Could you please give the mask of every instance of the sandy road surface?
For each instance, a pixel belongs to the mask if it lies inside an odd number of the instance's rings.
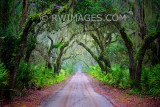
[[[57,94],[54,94],[52,95],[41,104],[40,107],[113,107],[112,104],[108,101],[102,96],[95,92],[94,91],[89,82],[86,75],[79,71],[77,72],[76,72],[74,76],[72,76],[71,80],[65,85],[63,89],[59,90]]]

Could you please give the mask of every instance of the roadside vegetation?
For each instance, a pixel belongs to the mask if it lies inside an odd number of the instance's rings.
[[[100,67],[98,65],[94,66],[90,66],[89,68],[86,68],[82,71],[91,75],[100,81],[102,81],[105,85],[117,87],[117,88],[122,89],[131,89],[129,92],[128,94],[145,95],[151,95],[158,96],[160,93],[160,81],[159,77],[160,71],[160,65],[157,65],[149,67],[143,69],[142,74],[141,80],[141,84],[140,84],[142,87],[135,86],[137,85],[129,76],[129,70],[124,68],[120,68],[120,65],[116,64],[115,66],[114,64],[110,70],[110,72],[106,74],[105,72],[101,71]],[[131,86],[134,84],[135,87],[131,88]]]
[[[54,83],[59,83],[65,80],[66,78],[67,77],[73,74],[76,71],[72,68],[74,67],[68,67],[64,65],[59,74],[54,74],[52,70],[44,67],[45,66],[39,65],[29,64],[26,62],[22,60],[20,63],[19,68],[17,73],[17,77],[15,81],[15,88],[10,90],[12,91],[12,93],[16,95],[21,96],[25,95],[24,91],[32,89],[33,90],[40,90],[42,88],[50,86],[56,84]],[[7,84],[8,77],[8,73],[5,69],[3,64],[1,64],[0,67],[2,71],[1,70],[0,79],[0,88],[1,98],[4,98],[1,96],[4,96],[5,88]]]

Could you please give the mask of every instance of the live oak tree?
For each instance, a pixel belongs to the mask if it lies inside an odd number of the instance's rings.
[[[139,21],[136,23],[138,23],[140,34],[139,36],[141,37],[143,42],[140,45],[140,47],[138,47],[138,51],[136,53],[134,43],[132,41],[131,37],[128,35],[126,30],[124,26],[119,22],[118,21],[115,25],[118,29],[123,39],[128,50],[129,56],[129,64],[130,76],[131,78],[139,83],[140,83],[141,79],[141,74],[143,61],[147,48],[148,50],[150,46],[153,41],[159,37],[160,23],[158,22],[157,21],[157,26],[155,26],[155,30],[151,32],[147,32],[147,30],[150,30],[146,28],[149,27],[146,25],[145,18],[146,13],[144,12],[145,10],[144,3],[146,2],[141,2],[140,5],[140,9],[138,12],[137,8],[138,5],[138,1],[135,1],[135,4],[134,4],[130,2],[128,3],[133,6],[132,7],[131,10],[132,10],[134,14],[132,15],[134,16],[136,20],[134,21]]]
[[[14,59],[14,64],[13,69],[10,70],[9,84],[7,85],[9,86],[8,89],[14,88],[14,84],[17,72],[19,65],[20,62],[23,56],[24,52],[23,52],[27,44],[27,38],[29,31],[29,30],[33,24],[34,23],[38,24],[38,23],[42,22],[40,20],[40,16],[43,14],[48,14],[48,16],[50,16],[55,13],[62,7],[58,6],[54,6],[50,9],[46,11],[37,13],[32,15],[26,16],[27,12],[28,5],[27,1],[29,0],[23,0],[22,17],[20,27],[19,36],[20,40],[19,41],[20,44],[17,46],[16,55]],[[8,4],[8,7],[6,4],[6,9],[4,8],[2,9],[6,10],[4,11],[9,10],[9,3],[8,1],[2,1],[7,4]],[[67,5],[68,9],[71,7],[74,1],[71,0]],[[8,15],[2,15],[6,17]],[[5,19],[7,23],[8,21],[9,23],[9,21]],[[9,94],[8,92],[8,96],[10,96]],[[2,25],[5,26],[5,24]],[[4,20],[3,21],[4,23]]]
[[[138,27],[140,32],[140,37],[142,38],[142,44],[140,44],[141,46],[135,48],[139,48],[138,49],[137,53],[134,46],[134,45],[130,36],[130,35],[127,34],[127,31],[125,27],[123,26],[125,25],[123,21],[111,22],[118,30],[117,32],[119,32],[121,36],[124,41],[126,48],[127,46],[129,57],[129,66],[130,76],[131,78],[139,83],[140,83],[142,67],[142,64],[145,53],[147,49],[153,41],[159,37],[159,22],[155,22],[157,23],[156,30],[155,30],[152,32],[147,32],[147,26],[145,20],[145,14],[147,14],[143,11],[145,11],[144,3],[147,1],[143,2],[137,1],[133,2],[127,1],[127,2],[124,0],[120,1],[122,3],[126,2],[130,7],[129,10],[129,12],[124,13],[122,12],[123,14],[132,16],[131,17],[131,19],[128,19],[134,21],[137,23],[138,23]],[[98,57],[94,55],[92,51],[84,44],[78,40],[77,41],[78,43],[89,51],[93,57],[94,57],[101,67],[102,69],[103,70],[104,70],[102,64],[100,64],[102,62],[99,62]],[[117,10],[113,7],[115,5],[110,5],[110,11],[109,13],[106,9],[107,8],[103,9],[106,10],[105,13],[110,14],[110,12],[115,15],[115,13],[119,14]],[[100,45],[98,46],[103,46],[99,43],[103,43],[104,42],[99,42],[95,36],[96,35],[91,34],[91,37],[96,41],[97,41],[96,43]],[[83,8],[79,8],[75,10],[82,13],[84,12]],[[94,9],[92,10],[92,8],[91,6],[88,10],[93,11]],[[133,12],[133,16],[128,13],[131,12]],[[132,20],[132,18],[133,17],[135,17],[136,20]],[[103,53],[103,47],[101,47],[102,51],[101,53]],[[84,9],[90,6],[91,5],[84,7]],[[103,11],[99,12],[99,13],[103,14]],[[94,5],[94,2],[91,4]],[[134,32],[137,34],[139,34],[139,33]],[[86,13],[89,11],[85,11]],[[97,32],[97,34],[101,34],[99,33]],[[77,8],[79,6],[78,4]],[[111,28],[114,29],[114,27]],[[86,0],[85,2],[87,2]],[[96,8],[98,8],[97,6]],[[140,11],[139,9],[140,7]],[[159,19],[158,17],[157,19]],[[107,63],[106,65],[108,65]]]
[[[39,13],[32,15],[28,16],[24,25],[24,29],[22,33],[20,35],[21,39],[20,43],[21,41],[21,44],[17,51],[17,53],[15,59],[15,66],[13,72],[13,77],[11,77],[11,85],[9,86],[12,86],[12,89],[14,85],[14,81],[16,77],[16,75],[20,61],[23,55],[23,51],[26,46],[28,32],[30,28],[34,21],[36,23],[40,22],[40,16],[43,14],[47,14],[51,16],[52,14],[57,12],[56,10],[60,9],[60,7],[58,6],[54,6],[53,8],[47,11],[40,13]],[[74,1],[71,1],[68,6],[68,8],[70,7],[73,2]]]
[[[70,42],[75,38],[73,37],[77,34],[72,34],[69,39],[70,40],[64,41],[63,42],[60,47],[58,54],[58,55],[54,64],[54,73],[55,73],[59,74],[61,67],[62,55],[63,57],[64,51],[68,51],[66,50],[65,50],[68,45],[69,47]]]
[[[98,56],[95,54],[94,53],[91,49],[82,42],[77,39],[77,43],[86,49],[97,62],[101,68],[103,72],[104,70],[107,74],[108,70],[109,72],[108,67],[110,68],[111,66],[109,59],[106,58],[108,57],[105,57],[104,53],[105,49],[107,46],[108,45],[111,43],[112,39],[111,34],[103,35],[101,31],[97,28],[96,28],[92,31],[94,31],[98,34],[92,33],[90,34],[92,35],[90,35],[97,45],[98,46],[97,48],[99,49],[98,52],[99,55]]]

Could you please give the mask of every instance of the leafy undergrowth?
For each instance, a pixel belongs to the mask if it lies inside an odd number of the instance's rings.
[[[133,95],[129,95],[129,89],[124,90],[117,88],[113,86],[107,86],[105,83],[94,78],[93,76],[86,74],[89,78],[89,80],[92,86],[96,92],[102,95],[108,99],[113,105],[118,107],[119,106],[139,107],[158,107],[160,104],[160,98],[156,98],[153,96],[148,96],[150,95],[144,96],[139,96]],[[115,103],[114,101],[115,99]]]
[[[54,85],[43,88],[40,90],[32,90],[26,91],[27,94],[26,95],[22,97],[23,96],[19,97],[21,96],[15,96],[13,97],[13,101],[11,102],[3,102],[3,107],[38,107],[42,101],[49,97],[49,96],[53,94],[53,92],[54,92],[64,87],[66,83],[66,82],[72,75],[68,77],[60,83],[55,83]]]

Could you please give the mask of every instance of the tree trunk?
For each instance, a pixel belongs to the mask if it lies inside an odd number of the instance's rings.
[[[71,42],[73,38],[76,34],[72,34],[72,35],[68,41],[63,42],[63,44],[60,48],[58,56],[56,59],[56,61],[54,63],[54,74],[57,74],[55,73],[59,74],[61,67],[61,63],[62,57],[65,52],[63,52],[68,50],[64,50],[69,44]],[[63,39],[62,37],[62,40],[57,44],[62,43]]]
[[[26,20],[28,8],[28,0],[23,0],[22,5],[22,16],[20,24],[20,32],[23,32],[23,26]]]
[[[26,47],[27,41],[27,37],[29,29],[31,26],[33,22],[33,21],[30,20],[29,23],[28,22],[24,30],[22,35],[21,36],[21,44],[19,48],[18,49],[15,59],[15,63],[14,70],[9,72],[11,72],[11,74],[13,74],[10,80],[11,80],[10,83],[11,88],[14,88],[14,84],[16,76],[20,61],[23,55],[24,48]]]
[[[133,49],[133,44],[130,39],[127,35],[124,28],[123,27],[120,31],[122,39],[124,40],[125,44],[125,45],[127,48],[129,55],[129,70],[131,79],[134,79],[135,77],[135,66],[134,62],[135,64],[134,60]]]
[[[136,68],[136,78],[135,76],[136,81],[140,83],[141,77],[142,64],[145,53],[150,44],[151,43],[156,39],[159,37],[160,33],[158,30],[156,33],[152,33],[147,37],[145,39],[143,44],[140,48],[138,52],[138,58],[136,59],[138,62]]]
[[[14,84],[15,80],[19,65],[21,59],[23,55],[23,52],[26,46],[27,42],[27,36],[30,28],[33,22],[37,22],[36,23],[40,22],[39,15],[40,14],[35,14],[37,15],[31,16],[29,17],[27,22],[24,22],[25,24],[23,32],[20,36],[21,36],[21,38],[20,43],[21,43],[18,47],[17,54],[16,52],[15,62],[13,70],[10,71],[9,76],[10,76],[9,78],[9,82],[8,89],[12,89],[14,88]],[[50,13],[47,14],[51,15],[56,12],[56,10],[60,9],[60,7],[58,6],[54,6]],[[11,97],[10,95],[11,91],[7,90],[10,92],[7,92],[9,97]],[[69,5],[68,8],[69,9],[71,5]],[[21,25],[20,27],[22,27]]]
[[[34,46],[32,49],[28,49],[26,53],[25,60],[27,62],[29,62],[30,56],[32,52],[35,48]]]
[[[69,41],[67,41],[67,42],[63,44],[60,48],[60,49],[57,59],[56,57],[56,61],[54,65],[55,69],[54,67],[54,73],[60,74],[59,73],[61,68],[61,63],[62,57],[65,47],[67,47],[69,45]]]
[[[51,44],[48,52],[48,57],[47,66],[49,69],[53,69],[52,68],[50,61],[51,52],[53,48],[53,40],[50,36],[46,36],[51,40]]]

